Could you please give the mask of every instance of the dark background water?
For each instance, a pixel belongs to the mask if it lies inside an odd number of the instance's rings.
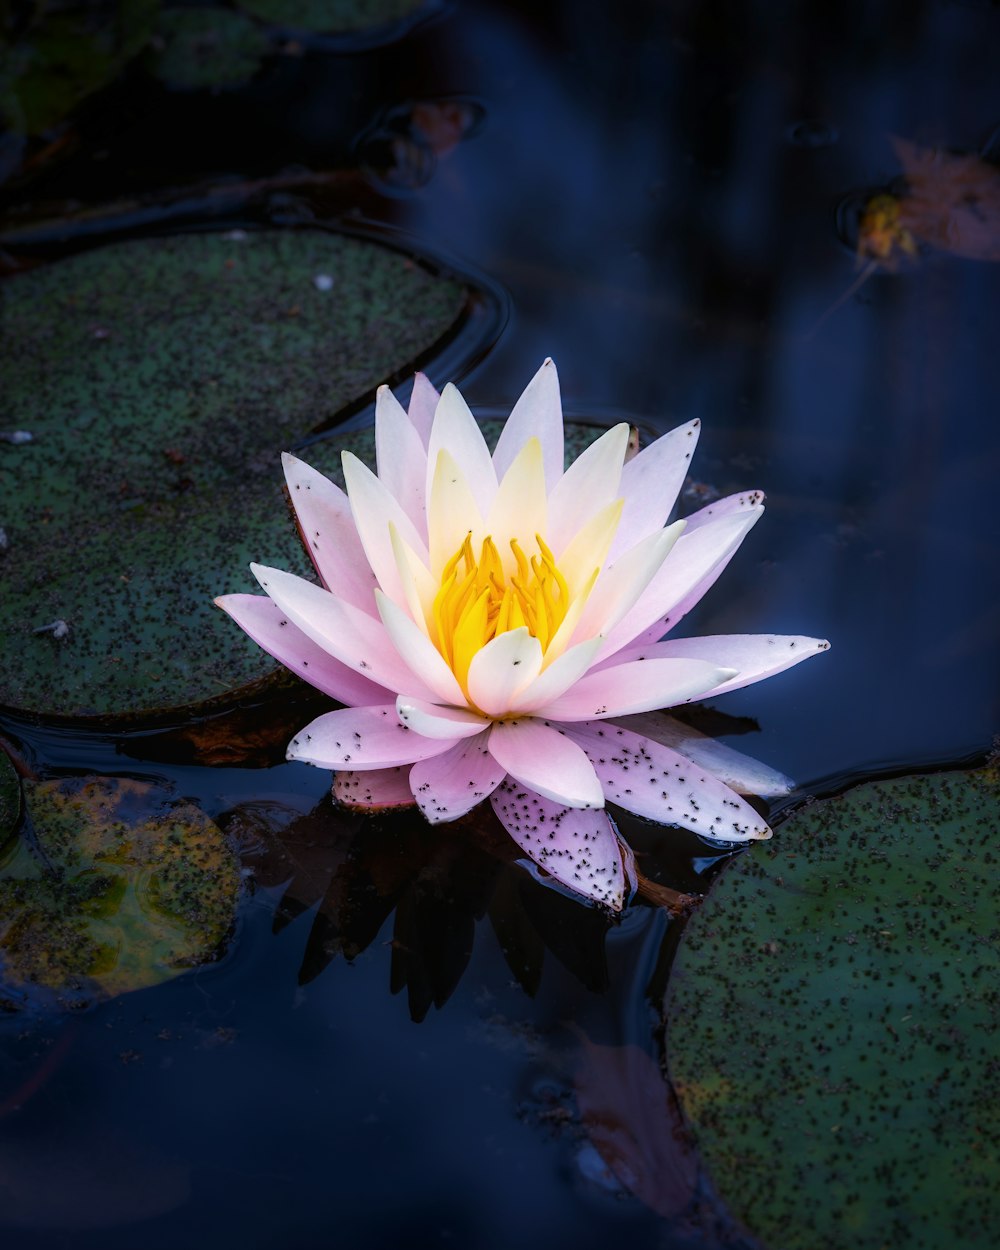
[[[660,429],[697,415],[705,426],[693,474],[709,490],[764,489],[771,508],[687,627],[692,632],[802,632],[831,638],[830,654],[717,705],[760,726],[737,744],[814,790],[884,769],[947,763],[986,751],[1000,727],[996,483],[1000,472],[995,349],[1000,286],[996,264],[926,248],[915,261],[880,268],[838,307],[859,272],[851,232],[860,192],[889,184],[902,173],[890,138],[989,156],[999,117],[1000,10],[978,3],[793,5],[621,1],[615,5],[455,3],[392,44],[365,51],[308,50],[271,61],[252,84],[234,93],[175,95],[128,78],[87,106],[79,149],[31,182],[6,188],[6,216],[42,200],[94,203],[177,187],[374,163],[387,132],[400,136],[395,167],[356,195],[364,215],[406,231],[421,248],[479,269],[509,293],[510,318],[496,345],[461,381],[472,404],[510,405],[546,354],[557,359],[566,407],[638,415]],[[483,1247],[574,1245],[707,1246],[726,1238],[710,1213],[659,1218],[610,1179],[572,1108],[581,1079],[580,1041],[637,1044],[654,1056],[665,917],[638,906],[608,938],[608,988],[587,967],[599,962],[568,920],[545,921],[549,947],[535,997],[518,986],[477,903],[425,908],[419,932],[432,949],[472,948],[456,990],[415,1024],[407,994],[391,994],[392,922],[352,964],[336,957],[307,985],[297,984],[312,925],[309,913],[271,934],[278,888],[261,889],[248,901],[234,948],[223,964],[66,1020],[4,1023],[5,1085],[21,1108],[0,1118],[0,1227],[5,1247],[224,1245],[287,1247],[429,1244]],[[307,810],[325,788],[319,774],[289,766],[264,772],[162,769],[220,813],[239,800],[273,798]],[[469,131],[458,143],[413,132],[415,101],[460,98]],[[265,209],[277,222],[328,218],[332,201],[309,186],[275,190]],[[667,1192],[681,1156],[645,1139]],[[84,747],[60,742],[59,764],[90,768]],[[696,847],[683,841],[675,859],[687,876]],[[578,949],[561,964],[553,932]],[[435,914],[456,920],[451,933],[433,932]],[[640,1120],[641,1097],[622,1117]]]

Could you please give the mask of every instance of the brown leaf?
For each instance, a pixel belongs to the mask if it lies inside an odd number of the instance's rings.
[[[899,200],[899,226],[927,245],[966,259],[1000,261],[1000,170],[977,155],[921,147],[894,136],[891,141],[905,173],[908,190]]]

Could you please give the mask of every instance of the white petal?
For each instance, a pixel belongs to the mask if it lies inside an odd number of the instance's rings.
[[[444,566],[459,548],[468,533],[472,532],[474,553],[477,559],[484,532],[478,503],[459,465],[445,448],[438,453],[428,499],[428,527],[429,569],[432,577],[439,580]]]
[[[508,779],[492,793],[491,802],[497,816],[515,841],[535,863],[559,883],[584,896],[617,911],[624,905],[626,884],[622,848],[608,815],[602,810],[583,810],[563,807]]]
[[[489,716],[502,716],[510,710],[514,696],[538,675],[542,662],[542,649],[538,639],[532,636],[525,626],[497,635],[474,655],[468,671],[469,696],[474,704]]]
[[[772,834],[766,823],[750,805],[709,773],[669,748],[610,723],[568,726],[567,733],[580,744],[592,761],[609,800],[638,814],[665,824],[676,824],[716,840],[734,842],[769,838]]]
[[[607,635],[633,607],[664,563],[684,529],[685,522],[679,521],[648,536],[618,558],[614,563],[603,570],[590,596],[576,632],[578,637],[585,638],[600,634]]]
[[[516,714],[526,714],[556,699],[582,678],[592,663],[603,640],[598,636],[578,644],[565,652],[550,664],[526,687],[511,700],[511,711]]]
[[[547,539],[557,558],[575,534],[598,512],[623,494],[620,488],[622,469],[630,432],[627,423],[621,423],[606,432],[582,452],[551,490],[549,501],[549,527]]]
[[[583,751],[558,731],[538,720],[527,718],[518,720],[495,723],[489,735],[488,745],[490,752],[512,777],[544,797],[569,807],[582,808],[603,806],[603,793],[593,768]]]
[[[416,372],[408,408],[408,415],[419,435],[425,450],[428,445],[434,416],[440,397],[439,393],[422,372]]]
[[[344,451],[342,455],[342,465],[355,523],[369,563],[383,591],[399,604],[405,603],[405,598],[392,548],[390,524],[394,525],[403,539],[425,560],[427,556],[425,542],[401,506],[374,474],[354,454]]]
[[[677,623],[714,583],[764,510],[759,505],[739,512],[726,514],[708,524],[691,529],[690,519],[666,560],[634,606],[609,633],[602,654],[608,656],[633,642],[640,644],[660,637]]]
[[[561,476],[564,468],[564,437],[562,411],[557,371],[554,363],[549,357],[543,363],[514,406],[501,434],[493,458],[497,477],[502,478],[516,458],[525,442],[534,435],[541,441],[545,478],[550,490]]]
[[[395,688],[402,693],[413,694],[430,702],[440,702],[456,706],[465,706],[467,701],[461,688],[451,669],[427,636],[405,611],[380,592],[376,591],[376,603],[387,633],[396,650],[416,679],[410,686],[402,685]]]
[[[703,769],[708,770],[721,782],[738,793],[774,797],[787,795],[794,788],[794,782],[783,774],[662,712],[649,712],[626,717],[616,722],[624,728],[678,752]]]
[[[375,417],[375,432],[377,475],[390,495],[397,500],[421,537],[426,543],[426,523],[425,494],[427,474],[426,450],[418,432],[388,386],[381,386],[377,393]]]
[[[425,633],[429,633],[428,624],[432,617],[434,600],[439,586],[431,576],[423,561],[412,548],[400,535],[394,524],[390,523],[390,539],[406,607],[413,619]]]
[[[509,545],[510,539],[516,539],[524,551],[529,552],[535,550],[535,538],[537,534],[545,535],[547,531],[547,504],[541,444],[537,438],[529,438],[503,477],[484,525],[485,533],[491,536],[498,547],[500,557],[508,577],[516,571],[516,561]]]
[[[471,737],[481,733],[489,726],[490,721],[464,708],[456,708],[430,703],[400,694],[396,701],[396,711],[401,722],[416,733],[429,738],[447,738],[452,741]]]
[[[558,558],[557,563],[569,586],[571,594],[575,597],[590,580],[595,570],[603,567],[621,514],[622,500],[618,499],[600,510],[580,529]]]
[[[446,450],[458,466],[482,514],[486,514],[491,506],[497,487],[497,477],[490,454],[478,424],[457,388],[449,383],[444,389],[436,410],[428,447],[428,481],[427,498],[431,497],[431,484],[437,468],[439,452]]]
[[[447,751],[454,740],[424,738],[400,724],[394,706],[390,704],[363,708],[347,708],[325,713],[309,724],[292,739],[287,751],[287,759],[332,769],[370,770],[407,764]]]
[[[447,753],[416,763],[410,773],[410,787],[423,814],[432,823],[454,820],[470,811],[489,795],[504,779],[506,772],[491,756],[486,745],[486,734],[456,743]]]
[[[395,649],[382,622],[320,587],[284,571],[251,564],[251,571],[272,600],[318,646],[355,671],[395,693],[402,689],[422,698],[434,699],[435,695],[407,665]]]
[[[700,660],[662,659],[621,664],[588,673],[563,695],[549,703],[536,709],[536,715],[551,721],[583,721],[669,707],[698,697],[735,674],[733,669],[723,669]]]
[[[385,702],[391,698],[392,692],[370,680],[335,658],[305,634],[294,624],[274,601],[265,595],[232,594],[216,598],[215,603],[228,613],[255,642],[276,659],[319,690],[341,703],[353,706]]]
[[[347,495],[333,482],[304,462],[287,453],[282,453],[282,462],[289,496],[295,511],[301,537],[323,584],[341,598],[375,616],[373,591],[377,583],[359,538]]]
[[[714,501],[686,517],[686,528],[689,533],[701,527],[715,522],[723,517],[749,511],[758,512],[764,503],[765,495],[759,490],[745,491]]]
[[[621,492],[625,499],[622,520],[609,559],[614,560],[644,537],[662,528],[673,508],[688,470],[700,430],[700,421],[696,419],[658,438],[625,465],[621,479]]]

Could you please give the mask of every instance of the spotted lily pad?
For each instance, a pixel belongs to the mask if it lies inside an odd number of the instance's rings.
[[[37,987],[53,992],[68,1006],[157,984],[217,956],[232,925],[240,884],[239,864],[221,831],[200,809],[164,788],[128,778],[85,777],[24,784],[26,804],[34,832],[34,846],[22,838],[0,861],[0,979],[8,1005]]]
[[[773,1250],[876,1250],[886,1246],[993,1248],[1000,1217],[1000,855],[997,848],[1000,776],[990,769],[880,781],[804,807],[782,825],[773,843],[756,845],[728,868],[684,933],[668,995],[668,1059],[674,1083],[716,1186],[745,1227]]]
[[[0,748],[0,849],[2,849],[16,827],[20,812],[20,787],[17,774],[9,758],[4,751]]]
[[[118,243],[12,277],[0,286],[0,388],[3,427],[31,433],[32,442],[0,443],[0,524],[8,535],[0,611],[0,703],[37,716],[126,716],[204,704],[273,673],[276,666],[212,605],[216,594],[251,588],[246,567],[251,559],[305,569],[283,500],[279,455],[434,348],[464,317],[468,288],[374,242],[313,230],[189,235]],[[336,447],[316,445],[308,457],[322,470],[340,460]]]
[[[299,30],[321,33],[353,32],[386,25],[406,18],[421,8],[425,0],[238,0],[243,10],[270,23]]]
[[[151,67],[156,76],[173,88],[188,90],[229,88],[242,85],[253,77],[270,48],[270,41],[252,20],[241,14],[215,7],[209,8],[169,8],[161,12],[157,20],[156,40],[150,58]]]

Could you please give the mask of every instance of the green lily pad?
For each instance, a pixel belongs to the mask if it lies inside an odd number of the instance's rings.
[[[993,1248],[1000,1219],[1000,989],[1000,853],[997,849],[1000,778],[996,769],[909,777],[860,786],[835,799],[806,805],[783,824],[773,843],[756,845],[730,865],[684,932],[668,995],[668,1061],[674,1082],[716,1186],[740,1221],[765,1244],[781,1250],[875,1250],[884,1246]]]
[[[20,783],[16,772],[9,758],[4,751],[0,748],[0,849],[2,849],[16,828],[20,813]]]
[[[34,828],[36,847],[20,839],[0,862],[0,976],[7,991],[5,999],[41,986],[71,1005],[155,985],[216,957],[232,926],[240,888],[240,865],[221,831],[196,805],[178,800],[173,791],[138,780],[97,776],[24,783],[26,806]]]
[[[253,588],[246,566],[255,559],[307,573],[284,503],[279,455],[432,349],[462,320],[468,288],[374,242],[317,231],[197,234],[119,243],[13,277],[0,285],[0,380],[4,427],[30,432],[33,442],[0,443],[0,522],[8,536],[0,610],[0,703],[37,717],[128,717],[204,705],[273,674],[276,665],[212,605],[216,594]],[[340,458],[329,441],[309,448],[309,459],[323,471]]]
[[[158,17],[156,46],[149,59],[154,74],[171,87],[187,90],[236,87],[252,79],[270,48],[270,41],[254,22],[242,14],[219,8],[197,9],[165,9]]]
[[[298,30],[320,33],[350,32],[383,26],[409,16],[421,7],[425,0],[240,0],[240,7],[245,11],[268,22]]]

